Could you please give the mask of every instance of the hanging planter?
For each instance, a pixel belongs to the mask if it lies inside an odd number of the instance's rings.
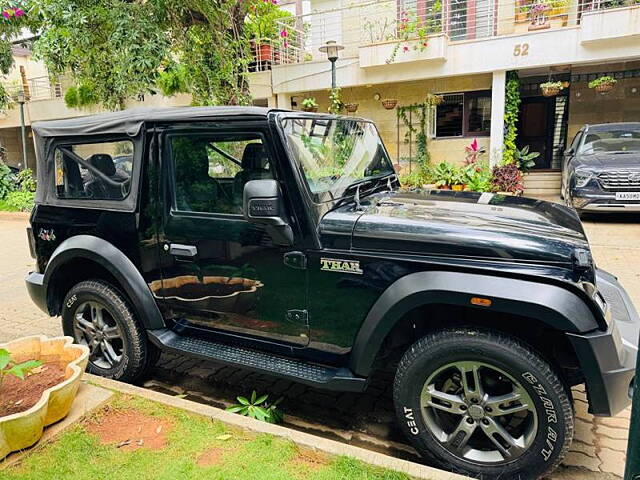
[[[612,90],[617,82],[617,80],[610,76],[602,76],[588,83],[588,87],[593,89],[597,92],[604,95],[608,93]]]
[[[317,112],[318,110],[318,105],[314,97],[306,97],[302,102],[302,110],[306,112]]]
[[[548,97],[552,97],[557,96],[564,87],[563,83],[559,81],[555,82],[550,81],[540,84],[540,89],[543,96]]]
[[[357,112],[359,105],[358,103],[346,103],[345,106],[345,108],[348,113],[353,113]]]
[[[381,103],[384,108],[388,110],[391,110],[395,108],[399,100],[395,99],[383,99]]]

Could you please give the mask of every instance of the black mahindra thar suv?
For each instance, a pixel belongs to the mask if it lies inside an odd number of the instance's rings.
[[[328,389],[361,392],[377,368],[395,366],[394,399],[399,425],[421,455],[444,468],[481,478],[535,479],[557,467],[572,440],[574,421],[571,386],[586,383],[590,411],[596,415],[612,416],[628,406],[637,352],[639,318],[625,291],[613,276],[595,267],[581,223],[574,209],[544,201],[485,193],[438,191],[403,191],[374,123],[358,118],[241,107],[140,109],[33,125],[38,161],[38,192],[28,235],[37,268],[27,276],[27,286],[34,302],[51,316],[61,316],[64,332],[91,349],[90,372],[130,383],[140,378],[165,350],[207,359]]]

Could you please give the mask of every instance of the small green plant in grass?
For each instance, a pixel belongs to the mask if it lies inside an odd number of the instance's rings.
[[[227,408],[226,410],[232,413],[236,413],[269,423],[278,423],[282,421],[282,413],[278,410],[277,405],[283,400],[281,398],[271,404],[267,403],[268,395],[258,396],[255,390],[251,394],[250,400],[242,396],[236,397],[239,404]]]
[[[23,380],[26,374],[33,369],[40,366],[42,362],[35,360],[30,360],[18,364],[12,361],[10,353],[5,349],[0,349],[0,388],[8,375],[14,376]]]

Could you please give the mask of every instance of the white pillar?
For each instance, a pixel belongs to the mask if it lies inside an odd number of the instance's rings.
[[[288,110],[292,108],[291,101],[291,96],[287,94],[282,93],[278,93],[277,96],[277,108],[282,109],[286,109]]]
[[[490,142],[490,155],[489,160],[491,166],[497,165],[502,161],[503,153],[504,122],[505,104],[506,71],[502,70],[493,72],[492,83],[491,123]]]

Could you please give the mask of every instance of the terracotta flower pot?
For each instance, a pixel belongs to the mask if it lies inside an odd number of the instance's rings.
[[[358,109],[359,104],[357,103],[346,103],[345,106],[346,111],[350,113],[355,113]]]
[[[65,370],[64,380],[56,385],[45,390],[37,403],[27,410],[9,415],[0,417],[0,460],[13,451],[25,449],[35,444],[42,436],[44,427],[56,422],[65,417],[69,412],[78,390],[81,378],[87,366],[89,355],[88,347],[81,345],[74,345],[72,337],[59,337],[50,339],[44,336],[31,336],[0,345],[0,347],[9,351],[13,360],[18,363],[30,360],[39,360],[45,363],[56,363]]]
[[[318,111],[318,106],[314,106],[312,107],[303,107],[302,110],[306,112],[314,113]]]
[[[451,190],[451,186],[447,185],[442,185],[438,187],[438,189],[443,190]]]
[[[254,46],[254,52],[255,60],[259,62],[267,61],[271,61],[273,58],[273,49],[272,45],[265,43],[256,43]]]
[[[398,102],[398,100],[396,99],[385,99],[381,101],[383,107],[388,110],[391,110],[395,108]]]
[[[604,83],[594,87],[594,90],[599,93],[604,94],[608,93],[613,90],[615,84],[611,83]]]

